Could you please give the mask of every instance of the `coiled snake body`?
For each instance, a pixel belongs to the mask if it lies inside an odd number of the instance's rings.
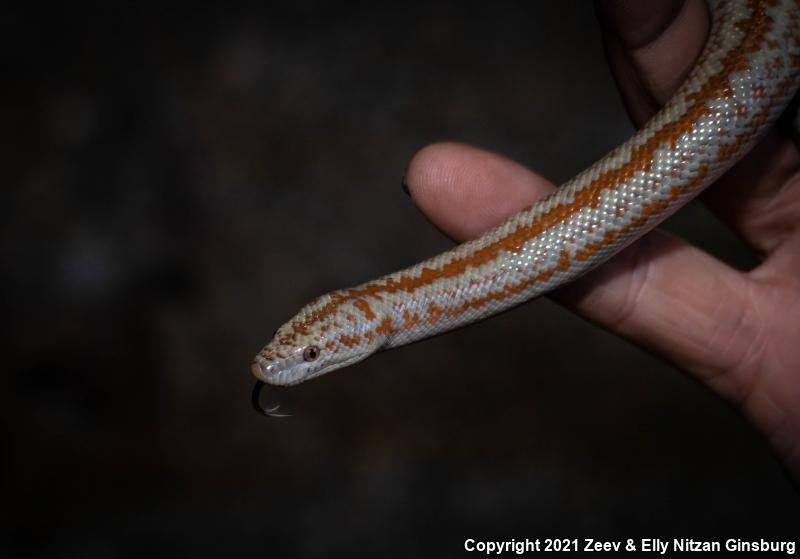
[[[800,80],[800,2],[796,0],[728,0],[714,4],[712,30],[704,50],[685,83],[656,116],[631,139],[548,196],[478,238],[414,266],[355,287],[331,292],[312,301],[276,332],[274,338],[257,354],[251,369],[258,380],[275,385],[292,385],[362,360],[378,350],[396,347],[489,317],[553,289],[594,268],[657,225],[733,166],[763,135],[795,94]]]

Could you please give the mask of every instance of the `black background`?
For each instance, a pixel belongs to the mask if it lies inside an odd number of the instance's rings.
[[[188,9],[158,5],[10,9],[0,23],[5,73],[0,112],[6,183],[0,191],[4,370],[0,406],[3,419],[1,553],[5,556],[115,557],[192,553],[195,557],[256,553],[262,557],[392,557],[460,555],[465,538],[628,537],[758,538],[796,535],[800,500],[765,444],[739,414],[675,368],[569,314],[545,299],[467,329],[379,356],[284,393],[296,416],[277,422],[251,411],[249,362],[274,330],[313,296],[407,266],[450,246],[418,213],[399,187],[404,167],[415,151],[434,140],[458,140],[497,150],[561,183],[632,133],[605,63],[593,7],[582,2],[520,4],[503,1],[479,9],[448,3],[335,5],[311,1],[292,5],[216,4]],[[676,216],[667,226],[739,267],[754,263],[738,241],[697,204]]]

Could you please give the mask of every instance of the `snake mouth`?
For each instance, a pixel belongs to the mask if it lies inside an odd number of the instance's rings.
[[[292,374],[292,368],[281,370],[277,364],[266,361],[257,356],[251,364],[251,372],[258,381],[275,386],[286,386],[298,383],[305,379],[296,379],[296,375]]]
[[[251,371],[253,375],[257,380],[268,384],[277,385],[284,384],[284,382],[279,382],[284,378],[283,371],[279,370],[276,363],[263,360],[260,356],[257,356],[251,364]]]
[[[266,379],[263,373],[262,367],[258,361],[253,361],[251,367],[251,371],[253,375],[257,380],[262,382],[266,382]]]

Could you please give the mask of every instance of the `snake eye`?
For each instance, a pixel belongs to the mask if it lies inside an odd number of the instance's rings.
[[[305,348],[303,352],[303,357],[306,362],[311,362],[315,361],[318,357],[320,352],[317,346],[311,345]]]

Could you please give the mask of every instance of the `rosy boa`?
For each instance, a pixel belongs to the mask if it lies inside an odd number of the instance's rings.
[[[357,362],[379,350],[396,347],[486,318],[552,290],[601,264],[630,243],[645,234],[730,169],[760,139],[796,93],[800,79],[800,0],[734,0],[717,2],[713,7],[712,31],[703,52],[685,83],[656,116],[629,141],[540,201],[478,238],[409,268],[355,287],[326,294],[310,302],[293,318],[277,330],[271,342],[256,356],[251,369],[258,380],[275,385],[292,385]]]

